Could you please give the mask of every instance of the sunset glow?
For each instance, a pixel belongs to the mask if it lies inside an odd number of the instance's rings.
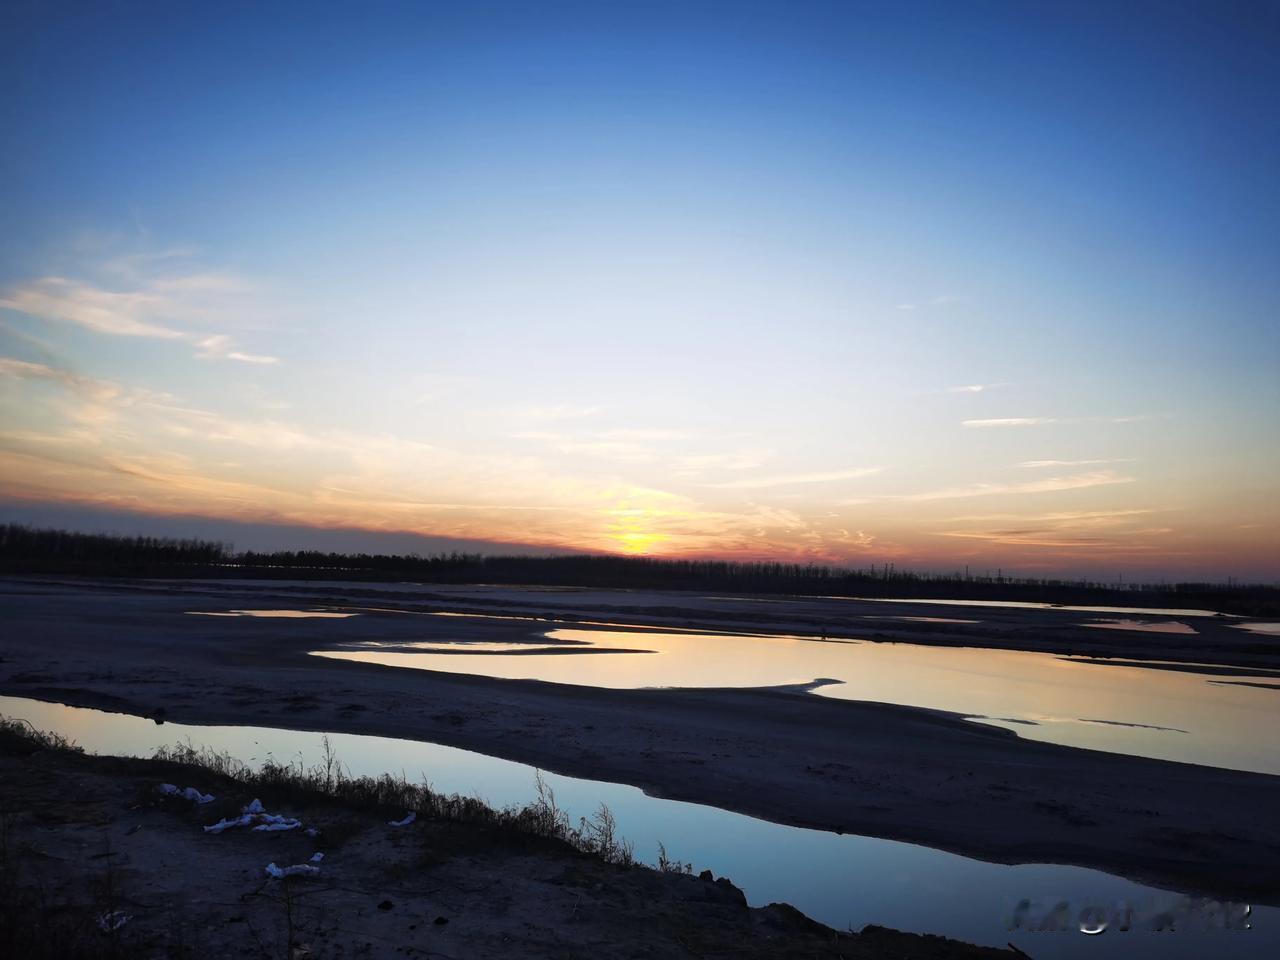
[[[209,22],[192,10],[6,13],[5,60],[34,80],[0,92],[13,146],[0,157],[0,520],[77,510],[75,525],[128,530],[131,515],[246,523],[358,530],[465,542],[639,555],[775,559],[1100,576],[1280,578],[1280,321],[1280,209],[1274,201],[1280,134],[1272,121],[1280,76],[1262,35],[1230,21],[1152,23],[1105,5],[964,10],[973,49],[940,46],[957,27],[950,4],[897,14],[894,6],[597,8],[383,9],[355,20],[244,9]],[[1084,73],[1062,66],[1101,48],[1103,69]]]

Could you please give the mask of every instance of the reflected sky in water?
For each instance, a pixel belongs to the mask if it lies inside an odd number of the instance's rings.
[[[1046,901],[1068,900],[1074,905],[1111,904],[1123,898],[1138,908],[1169,908],[1179,896],[1089,869],[1057,865],[998,865],[905,843],[784,826],[706,806],[651,797],[634,787],[547,774],[558,801],[574,817],[589,815],[603,802],[616,814],[621,835],[633,842],[640,860],[655,861],[660,841],[671,856],[729,877],[744,890],[752,905],[786,901],[819,920],[840,929],[874,923],[912,931],[943,934],[992,946],[1013,942],[1038,960],[1063,960],[1083,956],[1105,960],[1199,960],[1212,952],[1244,957],[1271,957],[1280,946],[1280,909],[1255,907],[1252,931],[1168,935],[1134,931],[1086,938],[1078,933],[1009,933],[1005,924],[1014,904],[1023,897]],[[57,730],[93,752],[148,756],[159,746],[188,741],[226,751],[255,766],[267,759],[311,765],[322,760],[321,734],[256,727],[158,725],[148,719],[0,696],[0,715],[25,718],[41,729]],[[335,749],[352,774],[404,773],[411,779],[428,779],[437,790],[477,795],[498,806],[528,803],[534,796],[534,767],[434,744],[348,734],[329,734]]]
[[[1043,653],[858,641],[827,642],[816,638],[567,628],[548,631],[549,641],[583,643],[614,652],[591,655],[479,652],[467,644],[442,654],[443,644],[320,651],[323,656],[406,667],[516,679],[525,678],[611,688],[670,687],[759,687],[804,684],[820,678],[841,681],[815,689],[815,695],[927,707],[985,718],[1024,737],[1087,748],[1269,773],[1280,773],[1280,740],[1258,733],[1280,725],[1280,698],[1272,689],[1208,682],[1206,676],[1180,671],[1085,662]]]
[[[357,613],[314,610],[290,609],[264,609],[260,610],[200,611],[188,611],[188,615],[214,617],[230,617],[235,618],[242,617],[276,619],[342,619],[357,616]]]
[[[1029,609],[1052,609],[1079,612],[1138,614],[1187,617],[1219,617],[1228,616],[1218,612],[1200,609],[1125,607],[1099,605],[1072,605],[1027,601],[997,600],[880,598],[855,598],[840,596],[826,596],[819,599],[861,601],[870,600],[881,603],[919,604],[923,603],[947,606]]]
[[[1197,631],[1192,627],[1178,621],[1161,621],[1155,622],[1126,619],[1107,619],[1084,624],[1084,626],[1093,628],[1167,634],[1188,635],[1196,635]]]
[[[1254,622],[1234,625],[1240,629],[1255,633],[1274,636],[1280,636],[1280,623]]]

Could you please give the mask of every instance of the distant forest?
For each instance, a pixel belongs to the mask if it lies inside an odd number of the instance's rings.
[[[797,563],[666,559],[596,555],[536,557],[453,553],[434,556],[326,553],[317,551],[235,552],[230,544],[204,540],[91,534],[10,524],[0,526],[0,573],[99,576],[347,580],[638,588],[768,594],[817,595],[886,598],[1009,600],[1055,603],[1201,608],[1251,616],[1280,616],[1280,589],[1274,585],[1196,582],[1119,584],[1077,580],[1016,577],[1002,574],[932,573],[901,570],[890,564],[853,568]]]

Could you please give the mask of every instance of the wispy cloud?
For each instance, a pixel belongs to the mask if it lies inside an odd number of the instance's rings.
[[[981,419],[971,419],[962,421],[962,425],[967,428],[994,428],[1023,427],[1058,424],[1111,423],[1125,423],[1145,421],[1151,418],[1146,415],[1137,415],[1133,416],[1107,417],[1102,416],[1084,417],[1024,417]]]
[[[687,431],[659,428],[623,428],[602,431],[598,434],[602,439],[624,441],[644,441],[685,440],[693,438]]]
[[[137,255],[127,260],[127,267],[111,260],[101,272],[133,278],[133,288],[124,290],[111,289],[83,280],[51,275],[22,283],[0,294],[0,309],[13,311],[44,322],[70,324],[102,335],[192,343],[200,359],[224,359],[256,364],[278,363],[277,358],[240,351],[228,334],[209,332],[209,328],[224,327],[237,311],[224,301],[226,297],[250,292],[244,280],[227,274],[202,272],[138,279],[135,272],[143,265],[168,258]]]
[[[39,337],[20,329],[0,318],[0,336],[16,341],[22,344],[28,354],[32,354],[53,363],[57,363],[57,351],[54,345],[46,339]]]
[[[67,419],[79,424],[101,425],[114,418],[123,410],[169,401],[167,395],[136,387],[128,387],[113,381],[85,375],[64,368],[7,357],[0,357],[0,376],[14,380],[43,381],[59,384],[70,390],[70,400],[58,403],[58,407]]]
[[[1010,521],[1024,523],[1066,522],[1071,523],[1106,523],[1127,522],[1131,517],[1170,512],[1166,509],[1145,508],[1080,511],[1055,511],[1030,514],[1020,513],[995,513],[960,515],[948,518],[948,522],[977,522],[982,523]]]
[[[943,392],[961,394],[975,394],[1012,386],[1012,382],[993,382],[995,383],[959,385],[947,388]]]
[[[1110,471],[1098,471],[1087,473],[1029,481],[1011,482],[983,482],[910,494],[894,494],[840,501],[840,505],[849,506],[881,501],[916,502],[969,498],[993,495],[1014,495],[1047,493],[1134,482],[1135,478]]]
[[[759,489],[800,484],[820,483],[861,478],[881,472],[883,467],[863,467],[843,470],[747,478],[706,485],[718,489]]]
[[[1121,550],[1126,553],[1149,553],[1159,549],[1159,545],[1138,543],[1134,538],[1144,536],[1160,536],[1174,532],[1170,528],[1148,528],[1139,530],[1126,531],[1122,537],[1065,534],[1052,530],[1014,529],[964,531],[941,531],[939,535],[953,538],[983,541],[987,543],[1016,546]]]
[[[594,406],[567,404],[554,404],[552,405],[538,405],[520,408],[516,411],[517,415],[532,420],[546,420],[550,421],[579,419],[594,416],[602,412],[602,407]]]
[[[1174,511],[1149,508],[1047,512],[1035,514],[1017,514],[1001,513],[954,517],[946,522],[964,525],[960,528],[937,531],[940,536],[1011,546],[1024,546],[1066,549],[1089,548],[1115,553],[1147,553],[1159,546],[1161,539],[1174,532],[1174,528],[1167,525],[1152,525],[1148,517],[1154,513],[1169,513]]]
[[[619,428],[604,430],[519,430],[507,435],[512,439],[548,444],[556,453],[576,455],[622,463],[646,463],[665,458],[664,443],[691,439],[691,433],[663,428]],[[566,420],[574,417],[536,417],[542,420]]]
[[[868,548],[873,538],[868,532],[833,529],[827,520],[755,503],[735,509],[708,509],[689,496],[627,483],[615,477],[552,471],[536,459],[458,451],[389,435],[370,435],[279,421],[244,419],[187,405],[179,398],[15,358],[2,358],[0,377],[16,381],[61,385],[65,391],[34,389],[18,394],[25,409],[39,409],[42,428],[0,431],[0,494],[43,501],[88,503],[160,514],[201,514],[244,520],[385,529],[593,550],[840,560]],[[86,428],[74,409],[91,397],[104,409],[104,424]],[[54,402],[64,392],[69,406]]]
[[[687,431],[665,427],[633,427],[602,429],[588,429],[563,421],[546,424],[557,429],[522,429],[505,434],[509,439],[545,445],[551,453],[619,464],[662,464],[670,477],[693,481],[709,474],[759,469],[774,456],[772,450],[753,449],[691,454],[684,452],[690,448],[690,441],[697,441],[696,448],[709,446],[713,442]]]
[[[71,386],[77,386],[82,383],[93,382],[91,378],[83,377],[70,371],[54,368],[45,364],[31,362],[9,357],[0,357],[0,375],[15,378],[55,380]]]
[[[770,450],[744,450],[717,453],[684,455],[674,458],[673,465],[681,476],[696,476],[713,470],[736,471],[757,469],[774,458],[774,452]]]
[[[625,441],[596,440],[571,440],[557,445],[556,449],[563,454],[576,454],[624,463],[641,463],[652,462],[658,459],[658,453],[647,445]]]
[[[1020,418],[972,419],[963,421],[962,425],[967,428],[992,428],[1033,426],[1059,423],[1064,422],[1059,418],[1036,417],[1022,417]]]
[[[574,439],[574,435],[561,432],[538,430],[525,430],[514,432],[506,435],[511,439],[550,443],[559,443],[570,442]]]
[[[200,351],[195,355],[202,359],[227,359],[251,364],[268,365],[279,363],[278,358],[273,356],[249,354],[233,349],[233,344],[230,337],[223,335],[215,335],[196,341]]]
[[[110,256],[99,265],[101,273],[131,282],[139,282],[153,276],[157,266],[169,261],[189,259],[196,256],[199,251],[193,247],[173,247],[166,249],[135,252]]]
[[[1117,458],[1115,459],[1085,459],[1071,460],[1049,459],[1024,461],[1017,464],[1019,468],[1029,469],[1056,468],[1082,466],[1102,465],[1137,462],[1136,458]]]
[[[172,339],[183,339],[185,332],[146,319],[163,307],[163,298],[153,291],[121,293],[99,289],[90,285],[59,277],[46,277],[9,291],[0,300],[0,307],[22,313],[42,320],[68,322],[96,332],[110,335]]]

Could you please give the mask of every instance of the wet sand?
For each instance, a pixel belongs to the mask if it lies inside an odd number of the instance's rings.
[[[706,595],[693,592],[585,588],[306,581],[256,582],[251,587],[278,598],[317,604],[338,603],[396,609],[535,618],[565,623],[602,622],[659,627],[679,626],[729,632],[796,634],[853,639],[887,640],[929,645],[979,647],[1086,656],[1280,669],[1280,644],[1273,633],[1259,627],[1280,628],[1280,624],[1259,624],[1245,618],[1204,611],[1128,611],[1122,616],[1112,607],[1087,608],[985,605],[969,602],[883,600],[824,597]],[[153,581],[215,597],[235,595],[246,588],[241,581]],[[1120,619],[1133,622],[1135,629],[1116,628]]]
[[[446,618],[371,612],[350,619],[288,620],[188,616],[187,611],[285,606],[299,588],[177,584],[49,586],[7,580],[0,589],[5,636],[0,645],[0,692],[194,723],[242,723],[430,740],[540,766],[563,774],[636,784],[657,795],[714,805],[784,823],[905,840],[998,862],[1070,862],[1177,889],[1268,904],[1280,904],[1280,827],[1269,813],[1280,808],[1280,778],[1064,747],[1018,739],[1013,733],[931,710],[817,697],[795,690],[615,690],[436,673],[308,657],[309,650],[344,642],[464,639],[496,643],[529,640],[548,626],[521,619]],[[786,621],[783,601],[764,601],[762,618],[748,620],[746,599],[703,598],[703,609],[683,595],[644,595],[642,605],[606,604],[599,592],[455,589],[453,599],[420,601],[434,608],[476,609],[478,598],[495,601],[486,611],[517,616],[553,595],[560,615],[636,622],[638,605],[651,625],[722,627],[726,613],[740,618],[744,628],[794,630],[812,621],[810,608]],[[1206,629],[1195,636],[1087,629],[1077,611],[1003,611],[987,629],[995,645],[1034,649],[1054,632],[1087,635],[1093,656],[1217,659],[1185,645],[1199,638],[1230,644]],[[906,621],[890,628],[951,643],[960,624]],[[324,600],[376,607],[388,598],[322,586]],[[872,615],[937,616],[939,607],[894,604]],[[1274,666],[1266,649],[1236,650],[1258,668]],[[1246,644],[1267,642],[1224,627],[1227,636]],[[1032,615],[1048,615],[1050,625],[1037,633]]]

